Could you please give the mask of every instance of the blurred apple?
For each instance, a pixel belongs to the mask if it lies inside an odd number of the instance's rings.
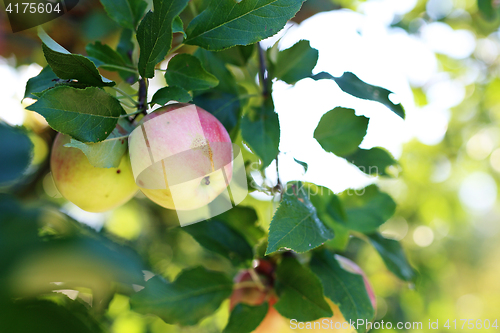
[[[273,290],[267,287],[264,289],[260,289],[254,286],[242,283],[243,287],[235,289],[230,299],[230,311],[239,303],[243,303],[254,306],[259,305],[267,300],[269,304],[269,310],[264,319],[253,333],[289,333],[298,331],[313,332],[357,333],[356,331],[345,319],[337,305],[332,302],[329,298],[325,297],[333,312],[334,316],[330,318],[322,318],[313,322],[305,323],[301,323],[300,327],[308,325],[303,328],[299,328],[298,322],[292,323],[290,319],[282,317],[273,306],[278,299]],[[344,269],[353,273],[362,275],[364,280],[366,289],[373,306],[376,310],[376,299],[372,288],[362,269],[349,259],[337,255],[336,258]],[[235,279],[235,283],[253,281],[252,276],[248,270],[239,273]],[[267,261],[265,265],[259,264],[256,269],[256,272],[267,272]],[[273,276],[265,274],[258,274],[258,277],[265,280]],[[264,285],[269,286],[269,284]]]
[[[70,141],[70,137],[66,135],[59,133],[54,141],[51,157],[51,170],[55,184],[62,196],[82,209],[91,212],[103,212],[117,207],[123,204],[132,198],[138,190],[133,177],[130,162],[127,154],[123,156],[118,168],[98,168],[91,165],[84,153],[80,149],[63,146]]]
[[[137,184],[146,196],[159,205],[169,209],[184,210],[192,210],[205,206],[211,202],[225,190],[232,177],[232,145],[229,135],[224,127],[212,114],[194,105],[178,103],[161,107],[144,117],[140,125],[129,138],[129,147],[132,166]]]

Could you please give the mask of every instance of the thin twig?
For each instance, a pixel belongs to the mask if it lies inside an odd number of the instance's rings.
[[[259,75],[262,87],[262,96],[265,98],[269,97],[270,94],[269,85],[268,75],[267,68],[265,60],[265,56],[264,51],[259,42],[257,45],[259,53]]]
[[[139,112],[133,117],[131,119],[132,122],[141,114],[147,115],[147,86],[148,84],[147,79],[143,78],[142,77],[139,81],[138,101],[137,105],[137,109]]]

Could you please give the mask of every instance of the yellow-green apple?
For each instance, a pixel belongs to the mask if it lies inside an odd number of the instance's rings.
[[[63,146],[70,142],[70,137],[66,135],[59,133],[54,140],[50,162],[52,175],[56,186],[62,196],[82,209],[91,212],[101,212],[109,210],[119,206],[123,204],[132,198],[138,190],[133,177],[129,158],[127,153],[123,156],[119,165],[117,168],[99,168],[91,165],[84,153],[79,148],[65,147]]]
[[[337,305],[332,302],[329,298],[325,298],[334,313],[333,317],[319,319],[313,322],[303,323],[294,322],[289,319],[282,317],[273,306],[278,299],[273,290],[268,288],[262,289],[246,284],[240,284],[244,286],[234,290],[230,300],[230,309],[232,310],[237,303],[243,303],[254,306],[259,305],[267,300],[269,304],[269,309],[264,319],[253,333],[289,333],[298,331],[311,332],[355,333],[356,331],[345,319]],[[364,272],[353,262],[346,258],[339,256],[335,256],[343,268],[353,273],[362,275],[363,277],[367,292],[374,309],[376,308],[376,299],[372,288]],[[253,281],[252,276],[248,271],[243,271],[235,277],[236,287],[240,282],[249,281]],[[264,275],[264,281],[273,276],[258,274],[261,279]],[[262,272],[258,267],[263,266],[261,261],[255,271]]]
[[[145,116],[139,127],[134,130],[129,138],[129,148],[133,171],[137,184],[143,193],[150,199],[161,206],[169,209],[184,210],[193,210],[205,206],[211,202],[225,190],[232,178],[232,145],[228,132],[216,117],[201,108],[191,104],[178,103],[162,107]]]

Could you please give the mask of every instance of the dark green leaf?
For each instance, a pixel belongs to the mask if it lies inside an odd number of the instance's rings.
[[[184,37],[185,38],[186,38],[186,34],[185,34],[182,20],[179,15],[174,18],[173,25],[173,33],[182,33]]]
[[[227,325],[223,331],[223,333],[249,333],[255,330],[266,316],[268,309],[268,304],[267,302],[257,306],[251,306],[241,303],[237,304],[232,311]]]
[[[0,122],[0,185],[13,181],[22,176],[30,164],[33,156],[33,145],[29,137],[20,129],[12,127]]]
[[[331,317],[333,313],[329,305],[325,300],[321,283],[317,276],[307,268],[301,265],[295,258],[289,257],[285,257],[278,266],[276,272],[276,288],[279,298],[278,302],[274,306],[282,316],[299,321],[313,321],[325,317]]]
[[[181,87],[188,91],[193,90],[205,90],[217,86],[219,82],[217,78],[204,69],[199,59],[189,54],[179,54],[169,61],[167,70],[165,74],[165,78],[168,84]]]
[[[116,127],[105,140],[97,143],[83,143],[77,140],[73,139],[64,146],[67,147],[80,148],[87,157],[89,161],[94,167],[105,168],[115,168],[119,166],[123,156],[126,152],[128,147],[128,137],[133,129],[130,123],[124,118],[120,118]]]
[[[89,57],[98,67],[106,70],[118,72],[124,80],[132,80],[133,83],[137,80],[137,74],[135,74],[130,61],[126,61],[126,59],[119,53],[108,46],[97,41],[95,44],[89,44],[86,46],[86,50]],[[129,70],[122,70],[117,67],[129,68]]]
[[[230,71],[226,67],[225,61],[220,57],[221,53],[211,52],[200,48],[193,54],[201,61],[202,65],[207,71],[215,76],[219,81],[219,83],[216,89],[223,92],[235,95],[239,94],[236,81],[234,77]]]
[[[314,138],[318,141],[325,151],[334,153],[339,156],[343,157],[356,151],[359,145],[362,141],[366,133],[368,125],[368,118],[361,116],[356,116],[354,110],[340,107],[338,107],[323,115],[314,133]]]
[[[307,172],[308,168],[308,164],[299,160],[298,160],[294,158],[294,161],[299,164],[304,168],[304,172]]]
[[[213,89],[194,98],[194,104],[213,114],[224,126],[229,133],[236,127],[241,114],[240,100],[238,96]]]
[[[139,72],[143,77],[150,78],[154,77],[154,67],[164,59],[171,47],[173,30],[173,22],[176,16],[180,14],[187,5],[188,0],[153,0],[154,8],[154,12],[148,12],[139,25],[137,32],[137,39],[140,45]]]
[[[359,149],[350,155],[344,156],[346,160],[352,163],[358,167],[361,171],[369,175],[376,176],[388,176],[386,168],[393,165],[397,165],[397,161],[384,149],[379,147],[375,147],[367,150],[365,149]]]
[[[67,80],[78,80],[79,83],[98,87],[115,85],[115,83],[101,76],[94,63],[82,55],[72,54],[70,53],[54,41],[42,30],[39,31],[39,36],[43,43],[42,47],[46,60],[53,71],[59,78]]]
[[[286,22],[296,14],[305,0],[245,0],[240,2],[236,2],[232,0],[221,0],[219,1],[211,1],[205,10],[191,21],[186,31],[188,36],[185,42],[186,44],[197,45],[209,50],[222,50],[237,45],[245,45],[252,44],[275,34],[285,26]]]
[[[242,137],[254,152],[259,156],[263,163],[262,168],[267,167],[277,156],[279,151],[280,129],[278,114],[275,113],[273,101],[269,97],[262,106],[253,109],[245,115],[241,121],[241,133]]]
[[[312,71],[316,64],[319,56],[318,50],[310,47],[310,42],[306,40],[301,40],[290,48],[279,52],[277,56],[277,60],[274,69],[274,76],[279,79],[284,81],[289,84],[293,84],[302,79],[312,75]]]
[[[132,63],[131,59],[134,48],[134,42],[133,44],[132,39],[133,31],[130,29],[123,29],[120,38],[119,42],[117,46],[116,51],[121,55],[125,62],[131,65]]]
[[[343,269],[339,264],[332,253],[326,250],[322,250],[313,254],[310,264],[310,268],[319,278],[324,288],[325,295],[338,305],[340,310],[346,321],[351,321],[355,322],[359,319],[363,319],[366,323],[370,321],[374,318],[374,310],[366,289],[363,278],[361,275],[351,273]],[[358,329],[360,333],[365,331],[365,327],[361,325]]]
[[[108,137],[115,127],[120,116],[124,111],[118,100],[101,89],[93,87],[89,87],[85,89],[79,89],[62,86],[48,90],[40,96],[39,100],[26,109],[37,112],[44,116],[50,126],[57,131],[68,135],[82,142],[97,142],[102,141]]]
[[[344,208],[345,208],[347,219],[341,223],[346,227],[350,229],[365,233],[370,233],[374,231],[394,214],[396,205],[392,198],[387,194],[379,191],[378,187],[375,185],[371,185],[361,190],[348,190],[343,194],[342,199]]]
[[[217,52],[217,57],[227,63],[232,64],[236,66],[245,66],[253,53],[254,49],[254,45],[250,45],[242,46],[239,45],[219,52]]]
[[[147,6],[146,2],[142,0],[100,0],[108,16],[125,28],[135,30],[137,24],[144,14]]]
[[[494,5],[495,1],[493,0],[478,0],[477,2],[477,6],[479,10],[479,11],[483,16],[487,20],[491,21],[495,20],[498,16],[499,10],[498,5],[495,5],[495,8]]]
[[[175,281],[171,283],[167,282],[156,276],[147,281],[144,289],[131,297],[131,309],[137,312],[145,314],[155,314],[169,324],[192,325],[196,324],[203,318],[213,313],[220,305],[231,294],[233,285],[231,280],[225,275],[221,273],[207,270],[201,267],[191,269],[182,271],[178,276]]]
[[[54,87],[56,83],[54,80],[58,79],[58,78],[49,66],[45,66],[42,70],[37,76],[29,79],[26,85],[26,88],[24,98],[29,97],[35,99],[39,98],[32,93],[41,92],[49,88]]]
[[[155,103],[160,105],[164,105],[168,102],[173,100],[182,103],[186,103],[192,101],[193,99],[189,92],[184,89],[180,87],[174,86],[167,86],[169,87],[164,87],[160,89],[153,95],[151,103]]]
[[[414,269],[410,265],[407,260],[403,250],[399,242],[389,239],[384,238],[381,234],[377,233],[372,234],[368,235],[371,243],[379,253],[381,256],[388,269],[401,279],[406,281],[410,281],[414,280],[416,275]]]
[[[263,229],[259,226],[257,213],[253,208],[240,206],[237,206],[217,216],[217,220],[219,220],[223,222],[233,229],[240,233],[246,240],[249,244],[253,246],[259,242],[262,237],[266,235]]]
[[[48,300],[37,300],[30,299],[26,300],[18,300],[14,302],[3,302],[0,299],[0,306],[2,309],[2,314],[0,317],[0,325],[4,332],[29,333],[29,332],[46,333],[65,333],[69,332],[76,333],[98,333],[103,331],[96,319],[91,316],[85,306],[81,303],[77,310],[74,305],[69,308]]]
[[[354,74],[350,72],[346,72],[340,77],[335,77],[326,72],[322,72],[311,77],[315,80],[326,79],[333,79],[343,91],[356,97],[363,99],[376,101],[381,103],[386,106],[396,114],[404,119],[405,117],[405,112],[403,106],[400,104],[395,104],[389,100],[389,96],[392,92],[384,88],[368,84],[361,80]]]
[[[110,47],[109,46],[98,41],[96,41],[95,44],[87,44],[86,49],[88,56],[98,60],[103,63],[98,66],[113,71],[117,71],[117,69],[113,67],[107,66],[105,65],[112,65],[116,66],[127,67],[127,64],[121,55]]]
[[[236,231],[223,222],[217,220],[217,216],[215,218],[183,227],[183,230],[190,234],[200,245],[209,250],[219,254],[231,260],[236,265],[243,262],[252,260],[253,256],[252,248],[242,236]]]
[[[334,237],[334,233],[318,218],[316,210],[309,197],[310,193],[306,190],[309,189],[300,182],[293,182],[288,185],[281,202],[271,222],[269,232],[269,244],[265,255],[275,252],[281,248],[288,248],[300,253],[308,251],[321,245],[325,242]]]

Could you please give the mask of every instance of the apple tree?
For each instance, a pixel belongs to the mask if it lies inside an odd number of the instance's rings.
[[[404,107],[389,100],[390,91],[361,80],[349,71],[340,76],[313,72],[319,55],[306,39],[284,50],[277,43],[266,50],[259,42],[280,32],[289,20],[301,21],[323,9],[302,0],[197,0],[153,0],[152,5],[142,0],[101,1],[104,11],[121,29],[119,40],[112,46],[97,40],[86,45],[86,54],[72,54],[41,28],[38,33],[46,67],[27,82],[25,96],[36,101],[26,109],[43,116],[50,127],[42,138],[51,145],[51,158],[37,160],[40,137],[29,126],[15,127],[0,123],[0,309],[0,326],[7,332],[104,332],[116,327],[121,310],[133,318],[144,318],[149,331],[181,330],[192,325],[200,332],[268,332],[326,318],[338,323],[375,320],[376,298],[362,269],[351,260],[364,246],[371,246],[379,253],[388,270],[402,280],[413,284],[416,274],[398,241],[384,238],[377,229],[395,213],[396,202],[374,184],[358,190],[335,193],[328,188],[298,180],[284,183],[279,175],[280,141],[280,120],[273,103],[273,84],[280,80],[292,86],[301,80],[331,80],[346,94],[385,105],[397,117],[405,118]],[[173,205],[163,205],[135,181],[130,160],[139,157],[129,152],[130,134],[161,108],[177,103],[193,104],[216,120],[232,143],[241,148],[250,195],[238,206],[204,221],[180,228]],[[393,177],[399,163],[383,148],[360,149],[371,119],[356,115],[354,108],[339,106],[324,113],[313,135],[324,150],[346,160],[374,177]],[[105,228],[97,231],[76,221],[66,207],[67,200],[89,212],[109,211]],[[152,81],[160,78],[166,84],[153,94],[148,93]],[[49,186],[65,198],[55,198],[43,192]],[[135,218],[141,229],[134,233],[127,221]],[[193,133],[178,131],[175,136],[188,138]],[[295,160],[307,172],[308,164]]]

